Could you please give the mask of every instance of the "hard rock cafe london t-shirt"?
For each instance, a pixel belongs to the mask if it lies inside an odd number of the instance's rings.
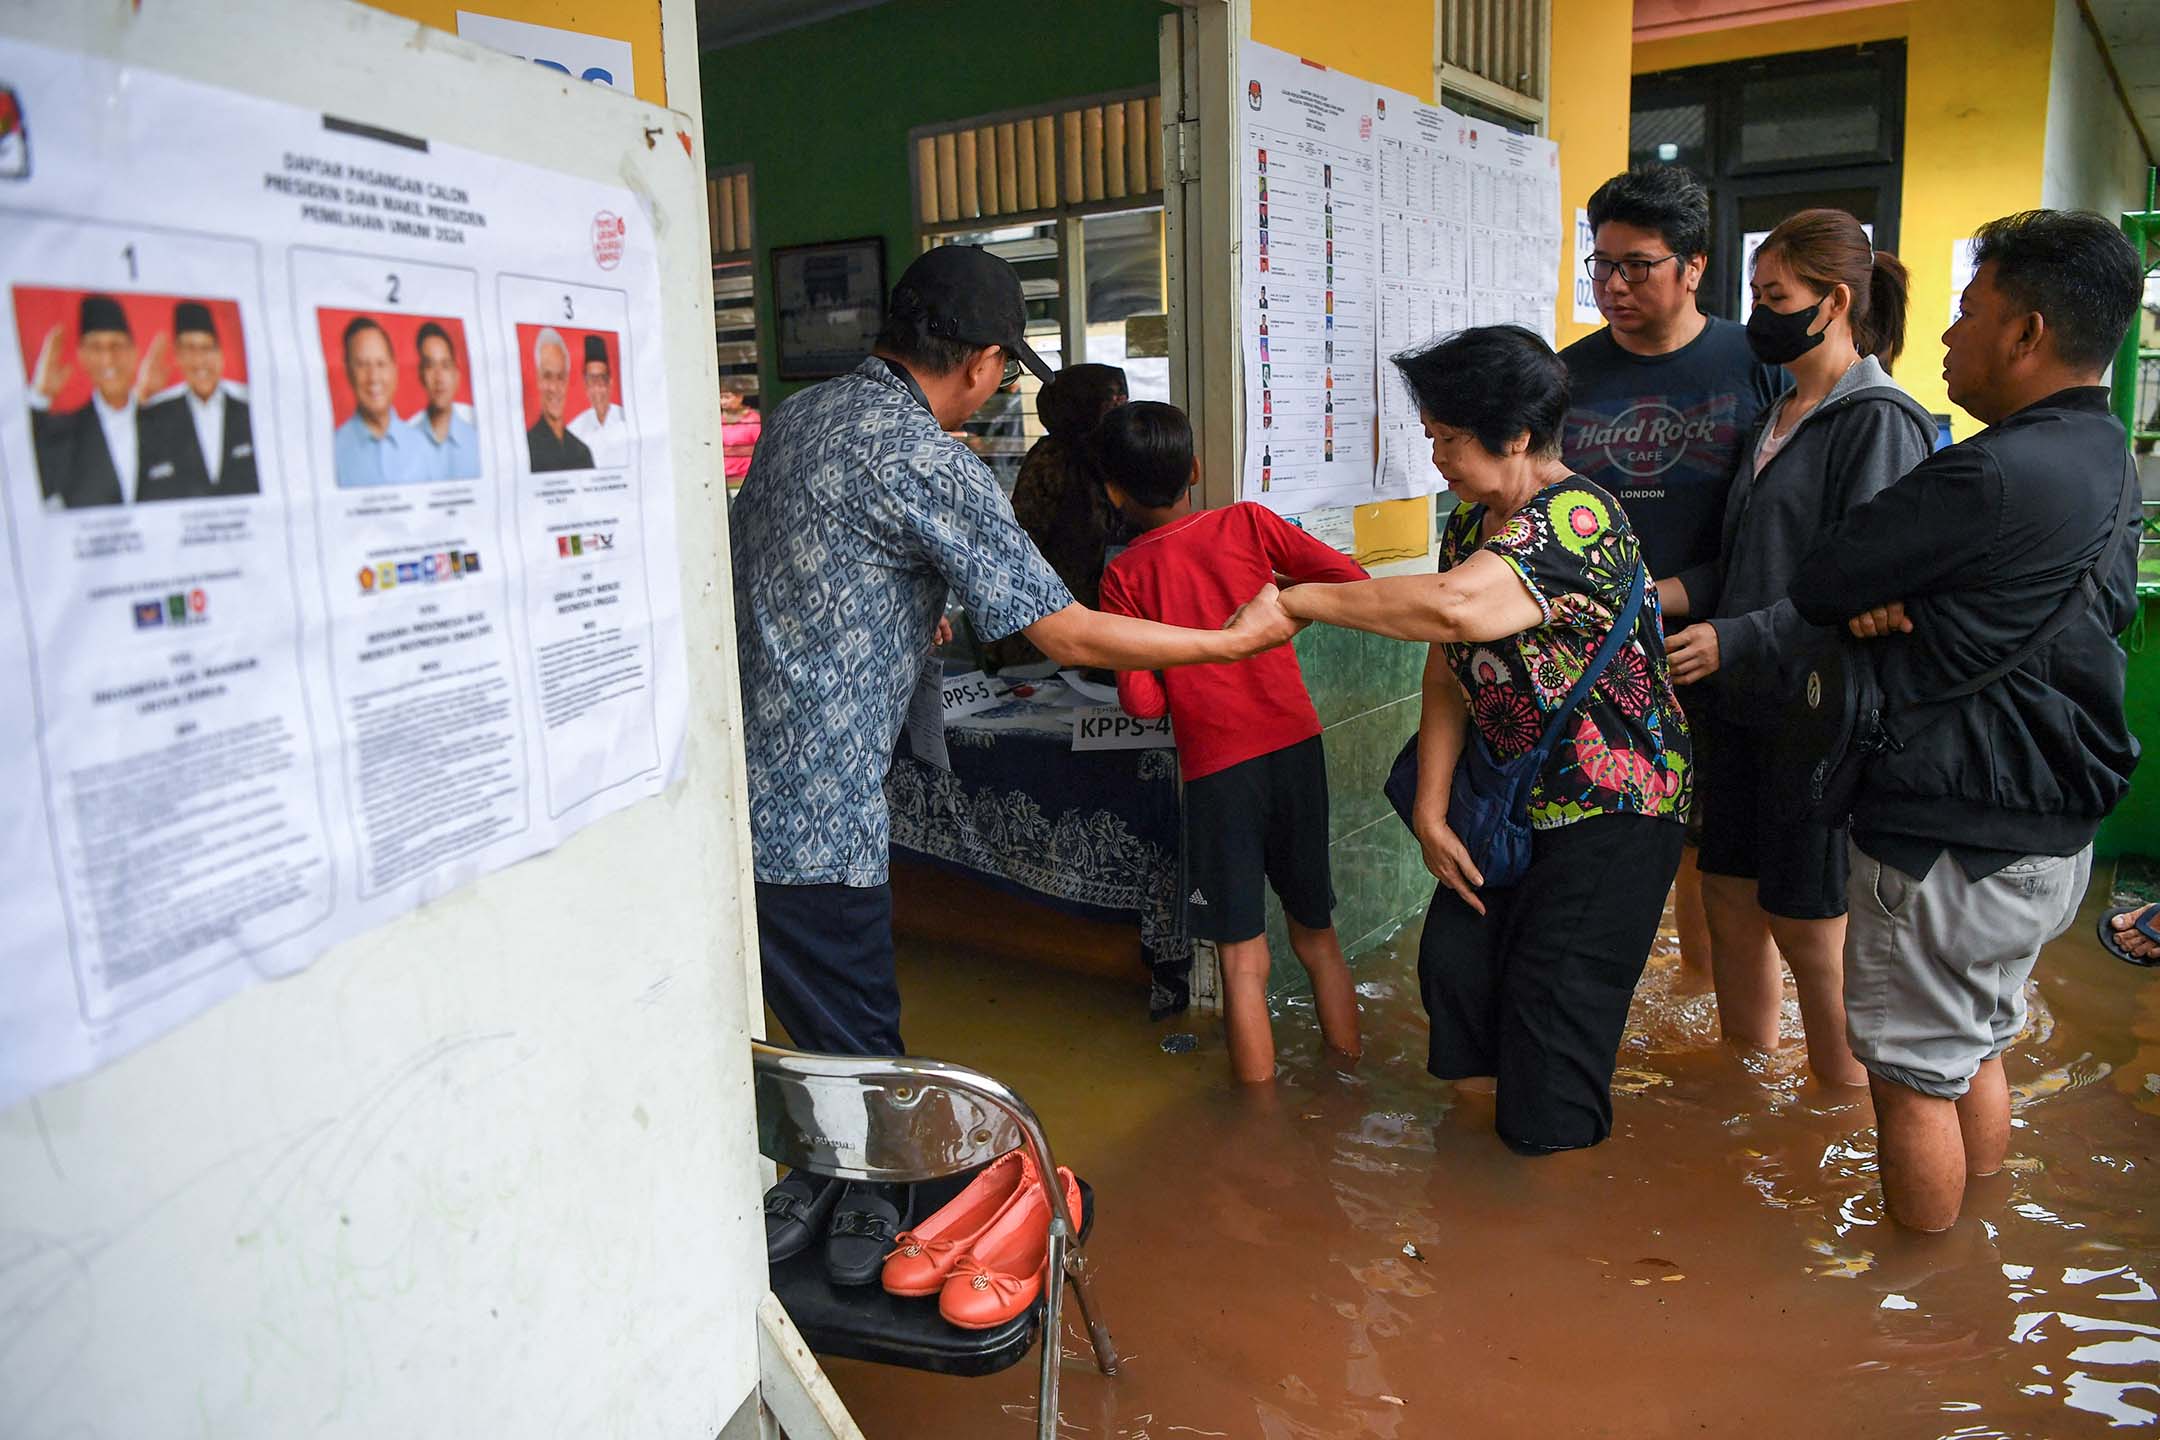
[[[1605,328],[1568,347],[1561,355],[1570,373],[1571,402],[1563,430],[1563,451],[1568,468],[1618,498],[1640,541],[1643,558],[1654,578],[1671,576],[1717,556],[1728,488],[1766,406],[1790,384],[1783,370],[1756,361],[1741,324],[1712,317],[1688,345],[1663,355],[1641,356],[1625,351]]]

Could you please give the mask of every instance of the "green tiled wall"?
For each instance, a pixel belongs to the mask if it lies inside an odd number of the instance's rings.
[[[1434,889],[1413,839],[1389,808],[1380,788],[1397,752],[1416,727],[1425,647],[1317,624],[1296,640],[1299,662],[1323,726],[1330,795],[1330,863],[1337,904],[1334,922],[1345,953],[1353,957],[1420,917]],[[1274,990],[1305,989],[1305,978],[1290,949],[1279,906],[1268,896],[1268,926]]]

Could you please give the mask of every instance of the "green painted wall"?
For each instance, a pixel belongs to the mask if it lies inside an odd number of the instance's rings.
[[[817,24],[704,53],[701,59],[706,149],[713,165],[752,163],[764,398],[768,409],[796,387],[778,384],[771,355],[770,247],[883,235],[888,287],[915,252],[908,131],[915,127],[1151,84],[1159,79],[1158,21],[1176,8],[1156,0],[891,0]]]

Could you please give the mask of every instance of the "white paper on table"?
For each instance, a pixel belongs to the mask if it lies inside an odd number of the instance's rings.
[[[1120,703],[1115,685],[1105,685],[1089,680],[1072,668],[1059,671],[1059,676],[1074,693],[1097,705],[1114,705]]]

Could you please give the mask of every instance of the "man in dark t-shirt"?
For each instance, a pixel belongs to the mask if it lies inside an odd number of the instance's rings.
[[[1605,182],[1588,201],[1595,248],[1587,264],[1605,327],[1561,352],[1570,375],[1570,405],[1561,437],[1568,466],[1621,500],[1652,576],[1661,581],[1718,556],[1727,492],[1764,408],[1790,383],[1782,370],[1756,361],[1740,324],[1704,315],[1696,303],[1710,241],[1708,196],[1698,180],[1679,166],[1639,166]],[[1694,989],[1710,988],[1710,948],[1691,829],[1674,897],[1686,980]]]

